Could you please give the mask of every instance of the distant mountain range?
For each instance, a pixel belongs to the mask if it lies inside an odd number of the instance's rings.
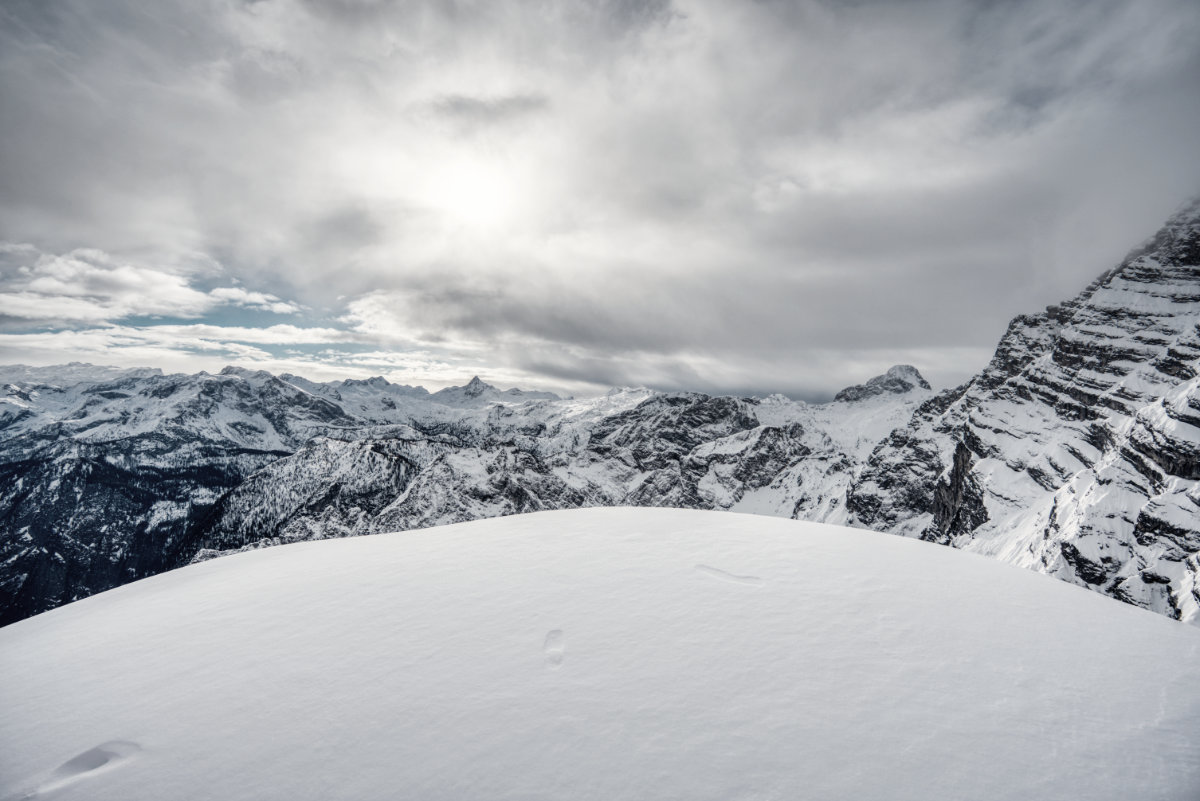
[[[74,364],[53,368],[0,367],[0,622],[5,623],[189,562],[279,543],[409,529],[546,509],[622,505],[723,509],[851,525],[939,542],[1038,570],[1171,617],[1200,621],[1200,207],[1196,202],[1169,220],[1156,237],[1067,303],[1013,320],[986,369],[959,388],[935,394],[914,367],[898,366],[825,404],[626,389],[583,400],[492,387],[480,380],[432,393],[379,378],[323,383],[230,367],[217,374],[175,375]]]

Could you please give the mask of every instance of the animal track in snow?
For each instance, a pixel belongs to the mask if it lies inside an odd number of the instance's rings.
[[[764,583],[763,579],[755,576],[747,576],[734,574],[720,569],[701,564],[697,564],[695,568],[697,571],[721,580],[751,586],[762,586]]]
[[[545,639],[544,649],[547,666],[553,669],[556,669],[561,666],[564,658],[565,648],[565,640],[563,632],[559,628],[548,632]]]

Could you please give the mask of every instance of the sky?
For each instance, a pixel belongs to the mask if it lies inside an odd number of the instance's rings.
[[[572,2],[320,0],[5,0],[0,6],[0,362],[40,365],[76,361],[191,372],[233,364],[325,380],[375,375],[435,389],[479,375],[493,384],[587,395],[618,385],[820,399],[900,363],[915,364],[935,387],[953,386],[983,367],[1011,318],[1070,297],[1146,238],[1200,187],[1200,9],[1195,0],[823,0],[576,0]]]

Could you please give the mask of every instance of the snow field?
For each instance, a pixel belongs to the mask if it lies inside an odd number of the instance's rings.
[[[1078,588],[978,556],[889,535],[747,515],[660,509],[588,509],[510,517],[388,535],[301,543],[198,564],[106,592],[0,630],[0,799],[540,799],[1194,799],[1200,793],[1200,631]]]

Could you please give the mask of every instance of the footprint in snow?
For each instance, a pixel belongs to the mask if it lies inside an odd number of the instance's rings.
[[[107,771],[127,761],[142,750],[140,745],[130,741],[114,740],[103,743],[85,751],[65,762],[46,776],[33,790],[14,796],[21,801],[35,798],[59,790],[90,778],[103,770]]]
[[[564,658],[565,648],[565,639],[562,630],[555,629],[547,633],[544,644],[544,648],[546,664],[550,669],[556,669],[561,666]]]

